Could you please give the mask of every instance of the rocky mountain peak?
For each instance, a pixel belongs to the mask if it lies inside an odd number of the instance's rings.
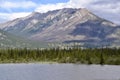
[[[119,27],[115,24],[109,21],[99,17],[85,8],[73,9],[75,8],[65,8],[63,9],[55,10],[46,12],[46,13],[33,12],[33,13],[26,17],[18,19],[11,21],[8,22],[0,25],[0,28],[5,31],[9,32],[13,34],[16,34],[23,37],[23,36],[33,40],[44,41],[56,41],[60,42],[71,41],[107,41],[113,41],[117,39],[116,37],[110,35],[116,35],[118,36]]]

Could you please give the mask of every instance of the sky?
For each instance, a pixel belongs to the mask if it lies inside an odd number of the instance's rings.
[[[120,0],[0,0],[0,23],[15,19],[16,18],[24,17],[32,13],[33,12],[37,12],[44,13],[48,11],[53,10],[65,8],[87,8],[87,9],[100,17],[104,18],[117,24],[120,25]]]

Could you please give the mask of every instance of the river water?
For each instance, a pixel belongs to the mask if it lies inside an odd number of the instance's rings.
[[[98,65],[85,65],[69,64],[0,64],[0,80],[120,80],[120,66],[106,65],[102,66]]]

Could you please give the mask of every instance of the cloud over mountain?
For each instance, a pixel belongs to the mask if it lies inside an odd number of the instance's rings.
[[[65,3],[50,4],[41,5],[37,8],[36,9],[35,11],[42,12],[46,12],[50,10],[52,10],[64,8],[86,8],[90,10],[100,16],[104,18],[114,22],[118,24],[120,24],[120,18],[119,20],[120,14],[120,1],[118,0],[111,1],[109,0],[90,0],[84,1],[86,0],[70,0],[69,2]]]
[[[25,12],[27,13],[24,15],[28,15],[29,12],[37,11],[40,12],[46,12],[50,10],[52,10],[64,8],[86,8],[90,10],[101,17],[102,17],[109,20],[114,22],[118,24],[120,24],[120,1],[118,0],[86,0],[88,1],[84,0],[70,0],[67,2],[63,2],[62,4],[62,0],[61,1],[60,3],[58,0],[58,3],[47,3],[46,1],[46,4],[40,3],[44,0],[30,0],[32,1],[26,0],[1,0],[0,3],[1,3],[0,8],[0,14],[3,15],[7,13],[8,14],[10,14],[5,16],[7,16],[7,19],[11,20],[10,16],[9,15],[11,15],[13,13],[19,13],[17,14]],[[4,17],[0,17],[0,20],[5,20]],[[21,15],[19,16],[16,14],[13,15],[19,17],[21,17]],[[55,0],[51,0],[53,1]],[[15,18],[17,17],[13,17]]]

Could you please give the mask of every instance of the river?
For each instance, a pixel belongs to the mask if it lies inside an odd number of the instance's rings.
[[[86,65],[70,64],[46,64],[48,63],[44,64],[34,64],[30,63],[32,64],[0,64],[0,80],[120,80],[120,66],[106,65],[103,66],[99,65]]]

